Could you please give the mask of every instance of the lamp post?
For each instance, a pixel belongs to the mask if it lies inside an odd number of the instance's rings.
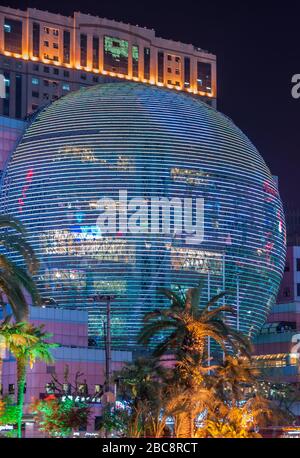
[[[105,385],[105,392],[111,392],[111,377],[112,373],[111,356],[111,302],[115,299],[115,295],[107,295],[97,294],[93,296],[94,301],[102,302],[106,302],[106,323],[104,323],[104,331],[105,353],[106,380]]]

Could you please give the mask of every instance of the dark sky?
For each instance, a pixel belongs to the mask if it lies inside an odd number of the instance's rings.
[[[300,183],[300,99],[293,99],[291,95],[291,79],[293,74],[300,73],[300,2],[293,1],[276,2],[234,1],[196,0],[192,1],[160,0],[141,1],[121,0],[46,0],[0,0],[1,4],[21,8],[32,7],[69,15],[75,10],[155,29],[158,36],[196,45],[217,55],[218,75],[218,109],[228,115],[248,136],[259,150],[273,173],[279,176],[279,188],[284,204],[300,208],[300,195],[298,191]]]

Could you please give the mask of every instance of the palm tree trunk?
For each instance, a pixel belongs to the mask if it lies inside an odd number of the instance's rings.
[[[18,390],[17,395],[18,417],[17,427],[18,431],[18,438],[22,438],[22,422],[23,416],[24,398],[24,394],[26,379],[26,361],[25,361],[21,358],[17,360],[17,380]]]
[[[194,419],[193,415],[189,412],[183,412],[178,415],[177,422],[176,431],[175,433],[177,438],[193,438],[194,436]]]

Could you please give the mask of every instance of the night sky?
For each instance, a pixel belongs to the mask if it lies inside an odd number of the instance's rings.
[[[300,99],[293,99],[291,95],[291,76],[300,72],[300,2],[285,1],[279,6],[275,2],[231,1],[198,0],[192,1],[162,1],[96,0],[49,1],[41,0],[24,1],[20,0],[0,0],[1,5],[24,9],[30,7],[68,15],[75,10],[150,28],[154,28],[157,36],[193,44],[217,55],[218,85],[218,109],[230,117],[245,132],[261,153],[274,175],[279,175],[279,189],[285,206],[300,208],[300,194],[298,190],[300,183]]]

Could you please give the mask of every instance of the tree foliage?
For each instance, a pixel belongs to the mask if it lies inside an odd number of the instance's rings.
[[[233,309],[223,304],[218,306],[218,301],[223,298],[225,293],[219,294],[211,299],[204,307],[200,307],[201,286],[188,289],[186,293],[164,289],[160,290],[170,301],[169,308],[154,311],[145,315],[143,328],[140,335],[140,342],[152,349],[152,354],[126,365],[118,375],[120,382],[119,394],[128,407],[128,434],[137,437],[142,435],[160,437],[167,432],[168,419],[172,419],[172,430],[167,433],[177,437],[260,437],[258,428],[282,421],[283,417],[273,403],[258,393],[259,382],[257,369],[253,368],[250,355],[252,349],[249,339],[240,333],[230,328],[225,322],[223,313],[233,314]],[[223,352],[223,358],[214,359],[212,364],[209,359],[207,347],[208,339],[212,339]],[[173,355],[173,365],[168,369],[162,366],[162,356],[166,353]],[[160,335],[160,341],[155,347],[154,340]]]
[[[40,430],[46,432],[49,436],[56,437],[67,437],[71,435],[72,430],[87,426],[90,413],[90,409],[84,402],[77,402],[67,397],[63,402],[54,395],[50,395],[42,400],[35,401],[31,406],[32,413],[36,414],[36,420]]]
[[[0,304],[3,308],[7,302],[9,303],[16,321],[28,321],[29,309],[28,302],[25,297],[26,292],[31,296],[33,305],[38,305],[41,301],[36,285],[32,277],[38,270],[39,264],[36,256],[32,248],[26,240],[26,229],[18,220],[9,215],[0,215],[0,245],[1,249],[0,260]],[[11,259],[12,254],[18,257],[22,261],[23,266]]]
[[[19,410],[17,406],[13,403],[9,397],[4,397],[6,398],[0,399],[0,425],[13,425],[17,424],[19,414]]]

